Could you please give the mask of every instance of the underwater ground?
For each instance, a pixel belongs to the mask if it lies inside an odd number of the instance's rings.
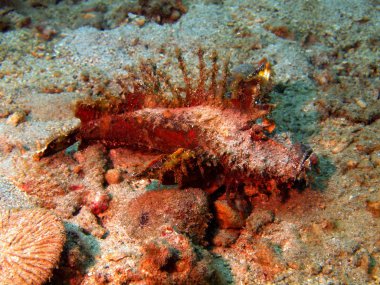
[[[44,270],[31,266],[27,271],[18,260],[12,267],[21,268],[18,273],[5,266],[0,267],[0,274],[12,278],[0,280],[5,285],[24,269],[34,277],[41,270],[43,278],[27,279],[18,284],[380,284],[380,96],[379,61],[380,7],[378,1],[360,0],[341,1],[261,0],[238,1],[122,0],[107,1],[87,0],[36,0],[0,1],[0,194],[1,220],[14,218],[16,225],[27,220],[27,214],[4,214],[6,209],[49,208],[47,219],[52,222],[35,224],[32,217],[25,227],[16,228],[22,244],[16,248],[5,242],[14,228],[0,222],[0,242],[8,245],[0,248],[0,260],[5,260],[16,251],[27,249],[33,241],[23,236],[41,237],[43,228],[58,245],[49,251],[54,257]],[[220,64],[229,56],[231,67],[258,63],[264,56],[270,62],[273,76],[272,88],[266,99],[274,108],[267,117],[277,126],[269,138],[251,138],[262,142],[285,141],[294,146],[307,145],[313,150],[313,169],[303,181],[302,187],[293,186],[278,195],[270,190],[259,193],[244,180],[241,200],[229,201],[225,182],[211,181],[215,177],[232,175],[226,170],[209,176],[203,187],[196,185],[198,170],[190,171],[186,163],[198,153],[181,152],[184,163],[178,167],[184,180],[189,187],[166,186],[161,182],[173,180],[170,164],[162,164],[157,177],[145,175],[164,155],[144,148],[112,147],[100,141],[79,146],[75,137],[82,123],[74,113],[76,101],[124,95],[120,79],[133,73],[137,83],[150,81],[141,71],[142,62],[152,62],[180,85],[186,85],[178,64],[178,47],[190,78],[198,78],[200,47],[207,68],[212,69],[215,50]],[[237,119],[228,112],[217,118],[222,128]],[[54,239],[54,231],[63,221],[65,241]],[[205,129],[209,140],[222,140],[212,126]],[[174,115],[163,112],[167,125]],[[264,177],[281,171],[272,167]],[[180,163],[168,153],[170,162],[176,165]],[[245,80],[239,72],[239,83],[246,84]],[[41,249],[35,258],[45,258]],[[181,131],[189,129],[177,122]],[[275,178],[264,183],[276,183]],[[136,135],[136,146],[141,138]]]

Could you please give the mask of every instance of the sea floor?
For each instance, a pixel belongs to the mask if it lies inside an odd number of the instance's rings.
[[[67,237],[60,263],[47,284],[380,284],[380,99],[379,58],[380,5],[377,1],[354,0],[346,1],[274,1],[270,0],[244,1],[117,1],[29,0],[25,1],[0,1],[0,207],[5,209],[42,207],[50,209],[64,221]],[[276,132],[310,146],[319,159],[318,171],[311,176],[309,186],[301,191],[291,190],[285,200],[270,196],[259,199],[242,225],[232,217],[226,218],[234,227],[215,230],[215,220],[205,192],[198,189],[178,190],[174,188],[161,193],[159,181],[135,176],[157,158],[157,154],[123,148],[109,149],[100,144],[77,149],[77,145],[36,160],[51,141],[66,137],[81,125],[73,112],[75,101],[91,97],[120,94],[117,78],[138,67],[142,59],[152,60],[178,82],[182,79],[176,63],[175,50],[180,47],[190,73],[195,77],[198,69],[197,51],[200,46],[204,50],[206,65],[211,67],[211,53],[216,50],[220,59],[230,57],[231,66],[257,62],[265,56],[271,64],[274,72],[274,87],[270,95],[270,103],[277,105],[270,116],[276,123]]]

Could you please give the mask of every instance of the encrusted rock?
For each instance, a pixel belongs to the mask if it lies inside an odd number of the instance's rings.
[[[146,242],[142,247],[143,253],[139,268],[143,276],[144,281],[148,284],[217,284],[214,275],[214,269],[211,262],[211,255],[203,249],[193,245],[188,237],[177,232],[169,226],[164,226],[160,228],[162,233],[162,237],[158,239],[153,239]]]
[[[82,228],[84,231],[93,235],[96,237],[101,238],[105,235],[107,231],[102,226],[98,224],[97,220],[94,214],[91,213],[90,209],[85,206],[83,207],[82,207],[78,215],[71,219],[72,222]]]
[[[182,190],[172,189],[150,191],[145,193],[130,201],[128,205],[122,222],[124,223],[128,233],[133,237],[143,239],[154,236],[160,236],[161,232],[157,229],[162,225],[167,224],[173,226],[181,233],[187,234],[193,241],[198,243],[204,241],[209,220],[211,215],[209,211],[206,193],[200,189],[192,188]]]
[[[6,123],[9,125],[16,126],[25,121],[26,115],[27,114],[23,111],[17,111],[8,117]]]

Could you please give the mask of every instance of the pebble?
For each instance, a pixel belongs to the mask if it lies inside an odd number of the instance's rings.
[[[146,19],[144,18],[137,18],[135,21],[136,25],[140,27],[141,27],[146,23]]]
[[[110,169],[106,172],[105,176],[105,180],[106,180],[108,184],[117,184],[121,182],[121,174],[119,170],[117,169]]]
[[[171,13],[170,18],[170,20],[174,22],[175,21],[176,21],[181,17],[181,13],[177,10],[175,10]]]
[[[25,121],[26,117],[26,113],[23,111],[17,111],[8,117],[6,123],[9,125],[16,126]]]
[[[356,168],[359,163],[359,162],[352,159],[351,159],[347,161],[346,164],[347,169],[352,169]]]
[[[356,99],[355,101],[358,106],[363,109],[365,109],[367,106],[367,104],[364,100],[360,99]]]

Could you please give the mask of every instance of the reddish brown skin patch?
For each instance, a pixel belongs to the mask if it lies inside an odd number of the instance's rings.
[[[106,145],[110,147],[133,146],[142,146],[168,152],[172,152],[181,147],[191,149],[198,145],[197,134],[196,130],[192,129],[187,131],[183,131],[179,128],[175,126],[172,128],[156,126],[149,120],[143,121],[139,118],[129,117],[129,114],[111,115],[107,115],[95,120],[86,121],[87,118],[91,117],[86,111],[84,114],[85,117],[84,122],[81,127],[81,137],[88,141],[101,141]],[[78,112],[77,115],[82,114],[82,112]]]

